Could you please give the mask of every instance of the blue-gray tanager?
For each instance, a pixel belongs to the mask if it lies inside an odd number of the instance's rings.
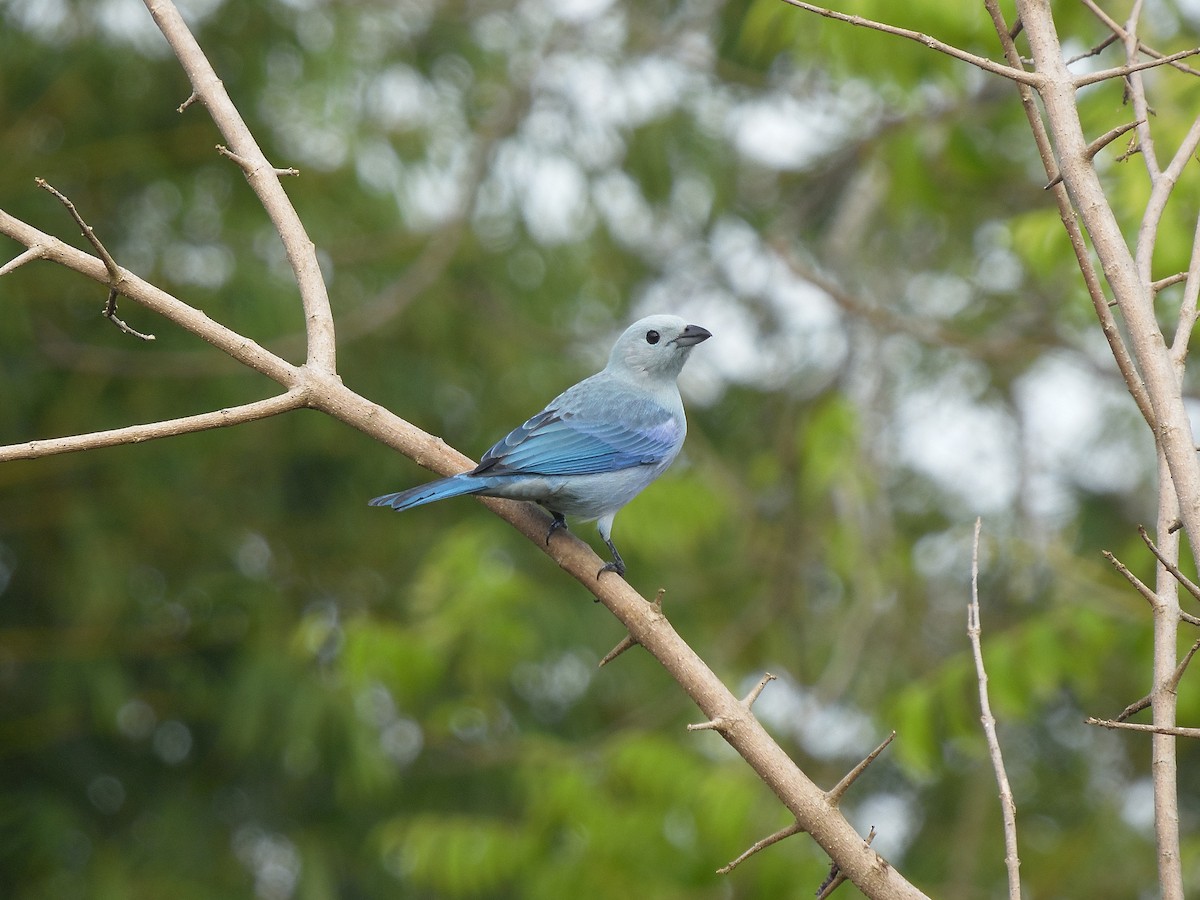
[[[686,419],[676,380],[693,347],[711,336],[710,331],[672,315],[655,315],[632,324],[616,342],[604,369],[563,392],[538,413],[490,448],[474,470],[373,499],[369,504],[402,510],[454,496],[470,494],[539,502],[555,517],[545,540],[566,525],[565,514],[598,522],[598,531],[612,553],[612,561],[600,569],[624,575],[626,566],[610,536],[615,514],[668,468],[679,453],[686,435]]]

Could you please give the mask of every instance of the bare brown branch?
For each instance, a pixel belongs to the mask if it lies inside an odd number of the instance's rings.
[[[1159,58],[1140,63],[1124,65],[1077,76],[1074,80],[1076,87],[1082,87],[1115,78],[1122,78],[1134,73],[1168,64],[1200,54],[1200,46]]]
[[[307,339],[307,366],[328,373],[336,372],[336,350],[334,324],[325,283],[321,273],[314,246],[280,182],[278,171],[268,161],[209,61],[174,4],[166,0],[143,0],[191,82],[193,95],[202,102],[225,139],[230,151],[240,159],[248,181],[280,236],[300,293],[304,308]],[[194,102],[189,98],[183,108]]]
[[[305,400],[302,392],[296,391],[238,406],[185,417],[66,437],[30,441],[0,447],[0,463],[16,460],[41,458],[53,455],[142,442],[254,421],[296,409],[304,405]]]
[[[979,546],[982,521],[977,518],[974,528],[971,579],[971,597],[968,606],[968,621],[967,630],[975,663],[981,711],[981,718],[998,787],[1003,819],[1009,894],[1010,900],[1020,900],[1021,892],[1016,824],[1016,806],[1008,778],[996,729],[996,721],[990,709],[988,682],[982,653],[980,608],[978,587],[979,565]]]
[[[1194,738],[1200,738],[1200,728],[1175,726],[1161,726],[1150,724],[1134,723],[1088,717],[1083,720],[1087,724],[1115,730],[1121,730],[1134,731],[1168,736]]]
[[[802,0],[782,0],[790,5],[809,12],[854,26],[861,27],[910,40],[986,71],[1032,87],[1040,85],[1042,79],[1039,74],[973,54],[923,33],[890,25],[855,15],[850,15],[807,3]]]
[[[716,870],[716,874],[724,875],[729,873],[743,862],[764,849],[790,836],[804,832],[799,823],[792,824],[758,841],[729,863]]]

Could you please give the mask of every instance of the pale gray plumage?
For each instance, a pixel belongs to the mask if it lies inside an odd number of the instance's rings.
[[[623,575],[626,567],[611,539],[614,515],[667,469],[679,453],[686,434],[686,419],[676,380],[693,347],[711,336],[709,332],[676,316],[656,315],[636,321],[616,341],[605,369],[561,393],[547,407],[490,448],[474,470],[369,501],[371,505],[402,510],[449,497],[470,494],[539,502],[555,516],[547,541],[568,515],[598,522],[598,530],[614,557],[604,568]]]

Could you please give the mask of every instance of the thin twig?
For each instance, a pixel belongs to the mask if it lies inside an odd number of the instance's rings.
[[[1125,730],[1181,737],[1200,738],[1200,728],[1176,726],[1161,726],[1150,724],[1125,722],[1087,717],[1083,723],[1115,730]]]
[[[723,875],[728,874],[744,861],[766,848],[790,836],[804,832],[803,828],[797,821],[790,825],[758,841],[729,863],[716,870],[716,874]]]
[[[224,145],[218,144],[216,149],[219,154],[229,159],[241,167],[247,176],[251,176],[264,167],[255,165],[253,161],[234,152]],[[269,166],[265,167],[277,176],[300,176],[300,171],[293,167],[283,168]]]
[[[110,289],[106,302],[102,311],[102,315],[117,326],[124,333],[136,337],[144,341],[152,341],[156,339],[155,335],[141,332],[133,328],[116,315],[118,291],[115,287]]]
[[[71,200],[44,179],[35,178],[37,185],[52,194],[65,207],[81,229],[83,235],[92,245],[103,262],[108,273],[110,290],[102,312],[103,316],[114,324],[124,333],[146,341],[156,340],[154,335],[138,331],[127,324],[116,315],[117,305],[117,297],[122,293],[121,286],[126,280],[124,272],[117,264],[91,226],[87,224]]]
[[[986,737],[998,786],[1003,818],[1009,893],[1011,900],[1020,900],[1021,894],[1016,824],[1016,806],[1008,779],[996,730],[996,721],[991,711],[981,645],[981,628],[978,584],[981,519],[977,518],[974,531],[971,582],[971,598],[968,608],[968,625],[967,630],[975,662],[981,709],[981,720]]]
[[[1101,553],[1153,607],[1158,603],[1158,598],[1154,591],[1147,586],[1109,551],[1105,550]]]
[[[1181,585],[1196,599],[1200,599],[1200,587],[1193,582],[1179,569],[1177,565],[1165,556],[1150,537],[1147,530],[1144,526],[1138,525],[1138,533],[1152,553],[1160,563],[1175,579]]]
[[[1139,712],[1150,707],[1151,703],[1151,697],[1147,695],[1130,704],[1116,717],[1116,721],[1123,722]]]
[[[16,460],[41,458],[52,455],[135,443],[255,421],[299,408],[305,404],[304,392],[296,390],[242,405],[189,416],[79,435],[30,441],[0,447],[0,463]]]
[[[1123,26],[1113,19],[1092,0],[1082,0],[1084,6],[1090,11],[1119,39],[1123,41],[1126,39],[1126,32]],[[1164,58],[1166,54],[1148,46],[1139,39],[1137,43],[1137,49],[1141,52],[1158,59]],[[1194,75],[1200,75],[1200,71],[1175,60],[1169,64],[1177,70],[1186,74]]]
[[[1113,78],[1122,78],[1134,73],[1172,63],[1195,55],[1200,54],[1200,47],[1190,49],[1141,63],[1131,64],[1079,75],[1074,79],[1074,83],[1077,88],[1083,87]]]
[[[788,4],[808,12],[856,26],[907,39],[992,73],[1032,87],[1041,86],[1043,79],[1039,73],[1027,71],[973,54],[923,33],[890,25],[855,15],[850,15],[807,3],[802,0],[783,0]]]
[[[0,277],[8,274],[25,264],[31,261],[44,258],[46,253],[45,247],[39,246],[34,246],[29,248],[7,263],[0,267]]]
[[[1117,138],[1142,124],[1144,120],[1136,120],[1136,121],[1115,127],[1094,140],[1089,144],[1085,152],[1088,159],[1094,158],[1097,153]],[[1062,181],[1062,176],[1061,172],[1045,185],[1044,189],[1049,190]]]

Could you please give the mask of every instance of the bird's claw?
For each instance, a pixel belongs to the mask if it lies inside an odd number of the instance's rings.
[[[626,566],[620,554],[611,539],[605,538],[605,542],[612,554],[613,560],[601,567],[597,573],[597,580],[607,571],[616,572],[619,576],[624,577],[626,570]]]
[[[549,546],[551,537],[559,530],[567,529],[567,524],[564,515],[551,510],[551,515],[553,516],[553,520],[548,529],[545,540],[546,546]]]
[[[622,564],[619,565],[615,562],[610,562],[601,567],[598,571],[596,576],[598,580],[605,572],[613,571],[619,575],[619,576],[624,577],[625,573],[625,566]]]

